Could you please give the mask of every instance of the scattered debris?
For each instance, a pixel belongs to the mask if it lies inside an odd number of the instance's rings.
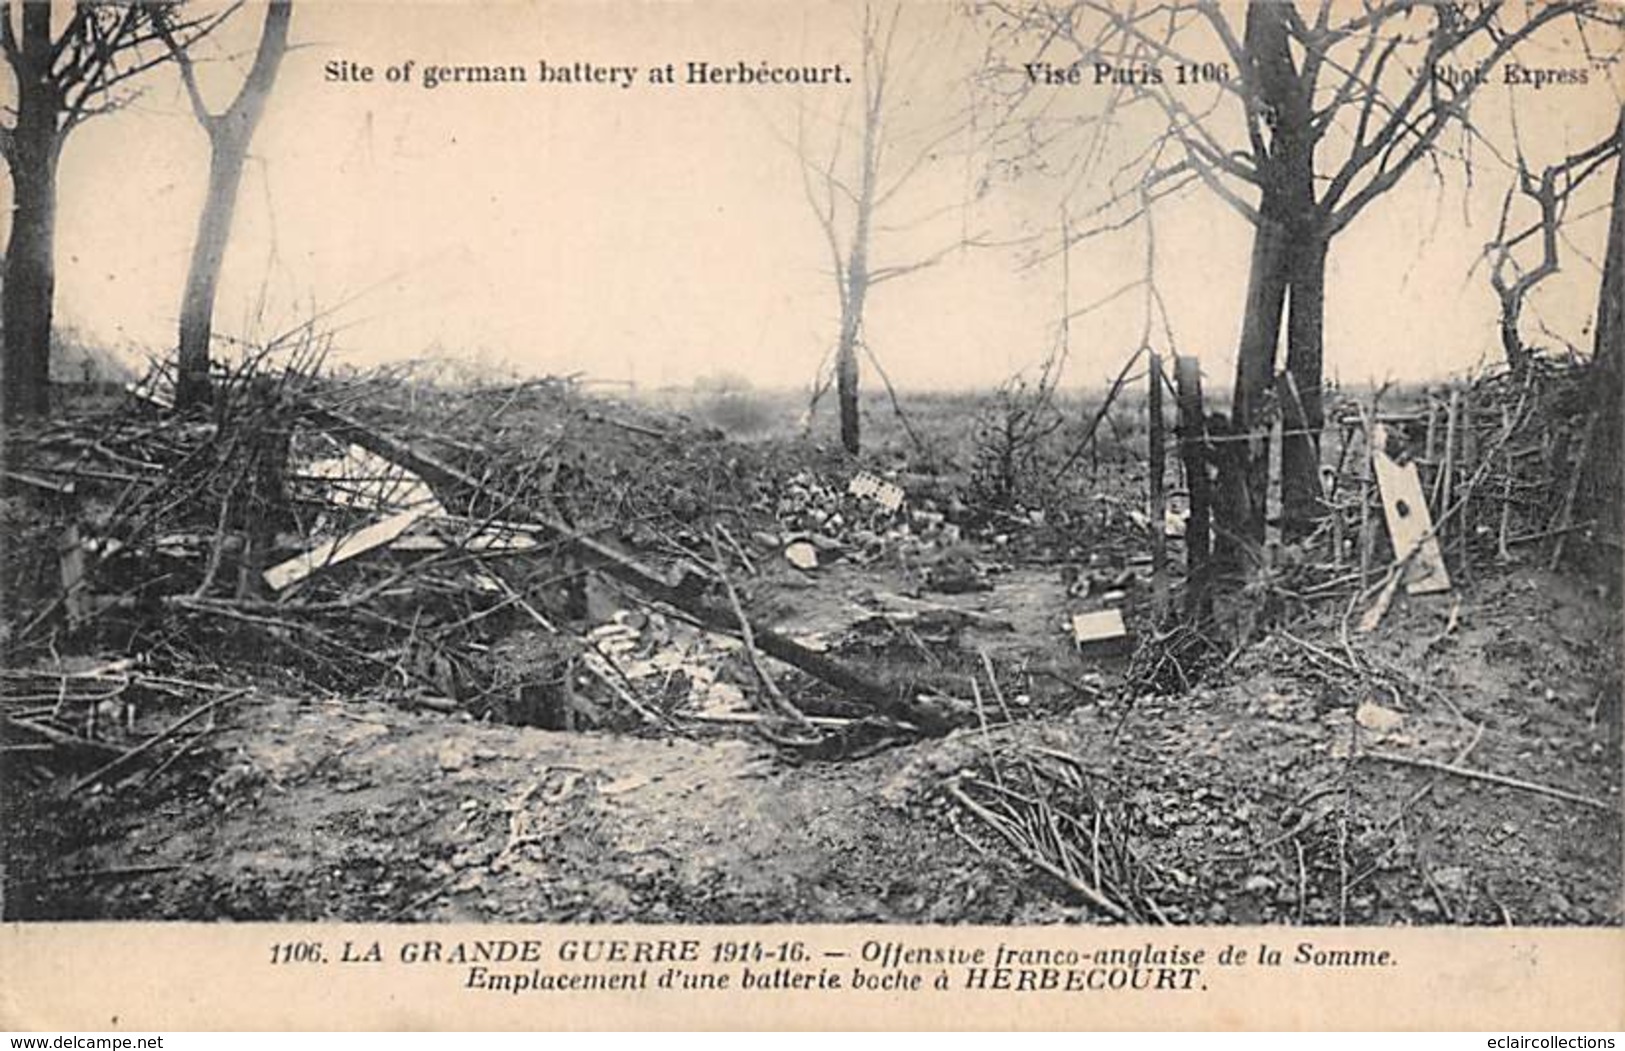
[[[951,549],[943,554],[936,562],[927,568],[925,586],[930,590],[949,595],[990,591],[994,587],[987,578],[987,571],[965,552]]]
[[[902,487],[894,483],[886,481],[868,472],[861,472],[854,476],[848,487],[848,492],[859,499],[872,501],[887,513],[894,514],[900,510],[907,495]]]
[[[333,540],[325,541],[309,551],[264,571],[265,583],[274,591],[281,591],[302,581],[321,570],[365,554],[394,541],[432,511],[431,503],[423,503]]]
[[[445,391],[388,375],[321,379],[313,368],[264,366],[226,378],[210,416],[177,417],[151,396],[28,435],[1,476],[7,503],[32,515],[23,543],[48,555],[21,570],[0,680],[0,749],[25,783],[55,783],[87,808],[130,797],[209,746],[228,720],[271,717],[240,683],[280,679],[287,711],[391,738],[434,742],[413,752],[424,782],[458,790],[513,775],[511,757],[436,736],[485,720],[590,737],[484,729],[479,737],[550,749],[554,771],[590,752],[573,781],[527,766],[497,797],[447,800],[460,840],[392,908],[496,883],[485,875],[536,862],[556,846],[564,812],[604,795],[617,814],[674,809],[676,766],[645,776],[646,751],[752,749],[775,786],[790,764],[847,760],[931,734],[943,739],[883,761],[933,766],[887,804],[938,806],[973,850],[1004,855],[974,889],[996,885],[998,915],[1086,915],[1123,922],[1324,922],[1451,914],[1497,922],[1478,873],[1412,856],[1416,802],[1433,790],[1440,809],[1467,794],[1451,778],[1493,783],[1598,811],[1610,802],[1597,774],[1560,774],[1555,743],[1530,737],[1529,782],[1464,765],[1483,732],[1516,733],[1459,700],[1474,691],[1424,662],[1397,670],[1383,655],[1423,646],[1450,657],[1496,645],[1474,573],[1585,532],[1584,507],[1553,516],[1571,486],[1577,432],[1545,417],[1571,384],[1554,371],[1461,392],[1445,426],[1428,421],[1448,404],[1438,395],[1349,424],[1349,404],[1331,405],[1326,517],[1309,536],[1270,539],[1253,565],[1199,602],[1160,602],[1194,577],[1187,547],[1209,527],[1172,492],[1159,529],[1136,491],[1046,488],[1041,506],[979,498],[964,476],[871,457],[869,471],[815,449],[719,441],[677,419],[585,398],[568,382]],[[1608,701],[1544,672],[1507,690],[1557,719]],[[199,795],[222,808],[280,781],[235,764]],[[1261,743],[1275,747],[1267,791],[1234,793],[1220,780]],[[1451,609],[1406,608],[1404,594],[1425,594],[1436,571],[1458,584]],[[1428,771],[1415,788],[1391,777],[1378,794],[1362,759]],[[319,790],[361,798],[375,786],[353,766]],[[1489,827],[1506,839],[1530,835],[1534,817],[1497,811]],[[1180,729],[1213,688],[1226,691],[1219,719]],[[1362,638],[1348,632],[1360,610],[1404,629]],[[1178,765],[1182,799],[1153,789],[1157,763]],[[1511,747],[1494,737],[1479,764],[1513,769]],[[1095,739],[1113,764],[1060,751]],[[1389,902],[1394,870],[1426,875]],[[1143,468],[1125,460],[1113,482],[1144,484]],[[1041,874],[1030,889],[1007,877],[1012,865]],[[1369,558],[1387,529],[1397,561]],[[1411,757],[1445,739],[1449,762]],[[1093,430],[1074,465],[1094,471]],[[1217,432],[1189,440],[1215,447],[1235,436]],[[1423,445],[1430,425],[1453,451]],[[724,828],[736,804],[712,800]]]

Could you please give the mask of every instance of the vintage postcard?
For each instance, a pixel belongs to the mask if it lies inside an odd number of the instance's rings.
[[[80,3],[0,1],[4,444],[0,475],[0,1026],[19,1030],[685,1028],[1449,1029],[1584,1035],[1625,1028],[1621,769],[1622,367],[1625,363],[1625,10],[1610,3],[1369,0],[839,0],[827,3],[280,0]]]

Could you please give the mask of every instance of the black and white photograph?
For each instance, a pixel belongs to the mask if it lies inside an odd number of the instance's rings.
[[[451,924],[1137,928],[1160,946],[1183,928],[1447,928],[1619,928],[1622,914],[1622,372],[1625,362],[1625,9],[1592,0],[895,0],[372,4],[310,0],[12,0],[0,3],[3,462],[0,469],[0,911],[8,926],[76,921]]]

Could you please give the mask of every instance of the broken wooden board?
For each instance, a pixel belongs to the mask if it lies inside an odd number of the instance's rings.
[[[421,477],[356,444],[349,444],[342,455],[316,460],[306,465],[299,475],[302,480],[321,483],[327,500],[341,506],[383,511],[404,510],[434,499],[434,494]]]
[[[1092,655],[1104,656],[1129,652],[1133,641],[1126,628],[1121,611],[1114,607],[1094,612],[1074,613],[1071,618],[1071,627],[1075,643],[1081,652]]]
[[[1431,594],[1450,590],[1451,582],[1437,541],[1415,463],[1399,464],[1387,455],[1384,448],[1385,429],[1379,426],[1372,430],[1372,461],[1396,560],[1407,563],[1404,578],[1407,593],[1415,595]]]
[[[330,566],[336,565],[391,543],[424,517],[439,510],[438,503],[430,502],[401,512],[319,545],[302,554],[271,567],[263,572],[265,583],[274,591],[281,591]]]
[[[390,544],[391,550],[406,553],[435,553],[449,550],[454,547],[472,553],[498,554],[534,551],[543,547],[542,542],[533,534],[504,528],[481,531],[455,543],[433,535],[408,535],[400,537]],[[434,521],[456,521],[437,517]]]

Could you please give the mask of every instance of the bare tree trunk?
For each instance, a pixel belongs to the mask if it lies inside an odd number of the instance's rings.
[[[0,303],[0,323],[3,327],[3,348],[0,352],[0,385],[3,389],[4,413],[7,419],[44,415],[49,409],[50,351],[54,301],[54,246],[58,161],[61,143],[57,128],[58,102],[48,76],[52,58],[49,3],[23,4],[20,60],[15,71],[18,84],[16,125],[12,132],[8,156],[13,186],[13,214],[4,263],[3,299]]]
[[[869,226],[869,213],[865,197],[860,203],[860,210],[847,269],[848,280],[836,358],[836,373],[840,428],[842,446],[849,454],[856,455],[860,449],[860,401],[857,347],[861,335],[862,319],[868,284],[867,261],[867,242]]]
[[[212,322],[218,285],[231,228],[245,159],[243,149],[221,137],[213,141],[207,194],[199,222],[185,288],[179,326],[177,405],[182,409],[209,403],[213,399],[209,375]]]
[[[1255,230],[1243,326],[1238,354],[1231,426],[1233,435],[1250,437],[1246,448],[1230,461],[1243,464],[1242,477],[1225,483],[1232,486],[1239,483],[1244,493],[1245,521],[1216,523],[1219,527],[1216,545],[1216,562],[1227,571],[1240,567],[1239,551],[1234,550],[1237,539],[1256,546],[1263,544],[1268,486],[1269,434],[1262,421],[1270,389],[1286,290],[1287,239],[1285,226],[1263,210]]]
[[[1320,425],[1321,335],[1324,299],[1325,236],[1314,193],[1312,111],[1289,44],[1290,4],[1253,0],[1247,10],[1246,49],[1253,63],[1252,74],[1261,101],[1273,114],[1271,152],[1260,172],[1262,189],[1242,339],[1238,356],[1234,424],[1249,435],[1246,479],[1248,519],[1238,532],[1250,544],[1261,544],[1265,535],[1269,474],[1269,436],[1262,410],[1273,374],[1287,292],[1291,288],[1289,368],[1297,386],[1304,416],[1316,431]],[[1288,501],[1296,511],[1318,504],[1318,444],[1296,433],[1285,441],[1283,451],[1283,490],[1293,492]],[[1312,491],[1300,491],[1307,479],[1315,484]],[[1289,392],[1277,392],[1278,403],[1289,397]],[[1299,406],[1295,401],[1286,411],[1296,414]],[[1311,427],[1287,428],[1301,433]]]
[[[1164,381],[1160,355],[1153,350],[1149,355],[1148,405],[1149,425],[1148,429],[1149,505],[1153,603],[1154,615],[1160,623],[1167,611],[1167,562],[1164,422],[1162,408],[1162,388]]]
[[[1180,453],[1184,464],[1190,512],[1186,528],[1187,573],[1185,615],[1188,621],[1198,624],[1211,618],[1210,568],[1211,554],[1211,516],[1213,504],[1210,488],[1209,459],[1206,453],[1208,434],[1203,405],[1200,366],[1196,357],[1181,356],[1176,359],[1175,371],[1178,396]]]
[[[1603,533],[1617,544],[1625,530],[1622,520],[1622,503],[1625,499],[1625,415],[1620,412],[1625,395],[1625,153],[1616,162],[1610,224],[1600,290],[1591,369],[1595,402],[1593,452],[1587,467],[1588,482],[1582,489]],[[1617,548],[1603,559],[1613,580],[1619,571]],[[1625,109],[1622,110],[1615,137],[1625,146]]]
[[[209,113],[199,91],[190,57],[180,47],[170,44],[197,117],[210,137],[211,155],[208,189],[198,226],[183,299],[178,336],[178,364],[177,405],[182,409],[210,402],[212,395],[209,377],[212,322],[218,286],[249,146],[256,130],[285,53],[292,10],[291,0],[275,0],[267,6],[256,56],[240,90],[228,109],[218,117]]]
[[[45,415],[49,407],[50,351],[54,301],[54,250],[56,179],[55,143],[48,141],[36,147],[19,134],[16,149],[18,162],[13,169],[14,203],[11,229],[6,251],[3,302],[0,308],[4,325],[3,379],[5,412],[8,418]]]
[[[1519,324],[1522,304],[1521,299],[1504,298],[1499,324],[1500,337],[1506,359],[1512,373],[1516,376],[1521,376],[1527,367],[1530,356],[1520,337]]]
[[[1288,536],[1306,535],[1325,511],[1320,481],[1320,434],[1325,422],[1322,397],[1326,243],[1317,233],[1307,233],[1293,245],[1290,267],[1287,372],[1292,381],[1281,397],[1285,424],[1282,453],[1282,497],[1283,531]]]
[[[862,147],[862,163],[854,229],[846,270],[847,284],[836,363],[842,446],[849,454],[856,455],[860,449],[859,372],[856,347],[862,334],[862,322],[870,280],[869,247],[875,203],[875,183],[878,160],[879,84],[865,83],[866,103]],[[872,40],[866,39],[866,47],[873,49]]]
[[[841,444],[848,453],[855,455],[860,451],[860,415],[858,366],[855,353],[855,345],[843,335],[837,358],[837,387]]]
[[[1595,338],[1593,367],[1598,369],[1601,375],[1619,378],[1625,360],[1625,109],[1622,109],[1620,121],[1616,128],[1616,135],[1622,146],[1621,157],[1616,163],[1610,224],[1600,292]]]

